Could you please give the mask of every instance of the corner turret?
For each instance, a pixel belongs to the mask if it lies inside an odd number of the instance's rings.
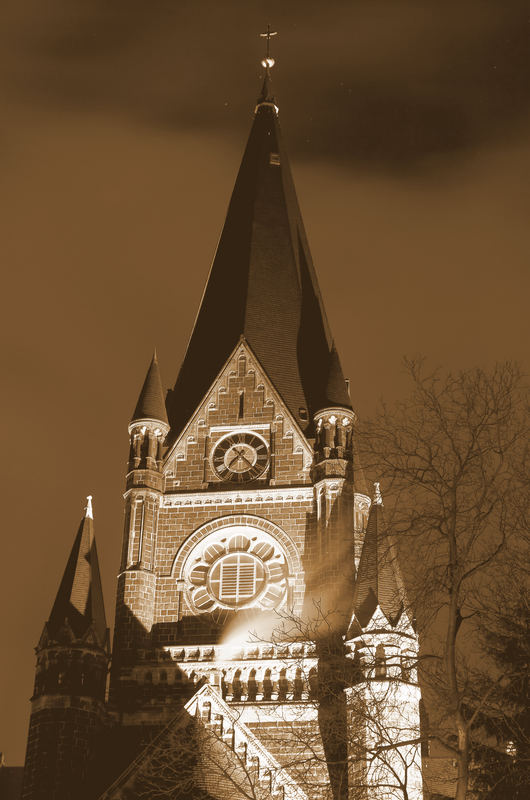
[[[407,612],[405,593],[398,562],[397,551],[384,525],[383,501],[379,482],[375,485],[355,586],[353,615],[346,642],[352,664],[352,686],[346,689],[348,719],[354,734],[348,741],[349,783],[357,787],[362,787],[366,800],[378,800],[380,785],[388,786],[391,793],[405,790],[410,800],[419,800],[423,797],[421,767],[420,734],[420,706],[421,694],[417,679],[418,639]],[[389,747],[381,747],[381,730],[388,739]]]
[[[127,693],[127,679],[121,675],[122,668],[127,671],[129,662],[138,648],[146,646],[153,621],[155,601],[156,577],[153,572],[157,537],[159,508],[164,484],[162,471],[165,443],[169,428],[157,355],[155,350],[149,367],[128,429],[130,440],[128,471],[126,480],[124,533],[118,586],[110,692],[111,701],[121,706]],[[142,612],[138,612],[134,626],[130,619],[130,608],[136,605],[142,597]]]

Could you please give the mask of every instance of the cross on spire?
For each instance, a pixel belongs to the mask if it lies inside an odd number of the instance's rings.
[[[266,38],[266,57],[262,59],[261,64],[264,68],[269,69],[273,67],[275,63],[275,59],[270,56],[270,41],[271,37],[277,35],[278,31],[272,31],[269,23],[266,33],[260,33],[260,37]]]

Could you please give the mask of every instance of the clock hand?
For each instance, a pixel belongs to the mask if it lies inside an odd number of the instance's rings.
[[[248,458],[243,454],[241,454],[241,456],[247,463],[251,467],[253,466],[252,462],[250,462]]]
[[[234,464],[239,458],[244,457],[241,452],[237,451],[237,450],[235,447],[234,449],[236,453],[235,457],[231,460],[228,466],[229,466],[230,469],[233,463]]]

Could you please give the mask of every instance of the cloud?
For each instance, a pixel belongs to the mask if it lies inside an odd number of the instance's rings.
[[[73,0],[51,0],[46,4],[10,1],[4,27],[5,90],[12,102],[50,110],[79,110],[99,114],[128,116],[133,123],[173,129],[220,129],[239,126],[248,118],[258,86],[259,59],[263,44],[257,35],[270,19],[281,33],[273,42],[278,61],[274,76],[283,114],[287,117],[292,151],[334,161],[361,164],[371,169],[415,169],[434,155],[453,158],[489,143],[513,138],[528,119],[527,89],[529,60],[526,4],[516,0],[465,0],[442,3],[432,0],[364,0],[354,3],[337,0],[282,3],[236,2],[145,0],[94,0],[89,4]]]

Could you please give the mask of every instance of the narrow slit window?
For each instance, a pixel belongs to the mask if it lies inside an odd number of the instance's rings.
[[[238,415],[239,419],[243,418],[244,414],[244,391],[240,391],[239,394],[239,406]]]

